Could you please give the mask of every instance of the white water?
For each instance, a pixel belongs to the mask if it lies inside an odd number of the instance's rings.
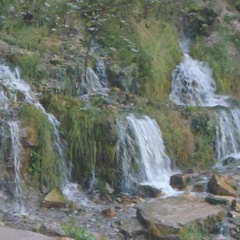
[[[238,160],[240,159],[240,110],[238,109],[231,109],[227,110],[223,110],[217,113],[216,112],[216,117],[218,124],[216,128],[216,155],[219,162],[221,162],[225,159],[230,158]]]
[[[22,188],[20,175],[21,159],[21,149],[22,149],[19,136],[19,123],[17,122],[8,122],[10,132],[11,146],[11,151],[13,159],[14,167],[14,172],[15,190],[14,194],[15,202],[13,207],[12,205],[12,211],[19,214],[24,214],[25,212],[25,208],[22,202]]]
[[[184,53],[183,58],[181,62],[174,70],[172,74],[172,79],[170,96],[170,100],[178,105],[189,106],[202,106],[206,107],[225,106],[229,106],[228,101],[228,97],[224,96],[220,96],[216,94],[216,84],[212,76],[212,72],[206,62],[196,60],[192,58],[186,53]]]
[[[98,76],[91,68],[87,67],[86,70],[86,78],[84,75],[82,76],[81,91],[84,94],[90,94],[97,93],[105,95],[107,95],[108,88],[106,87],[107,85],[106,78],[102,78],[106,76],[103,75],[105,71],[102,65],[102,63],[99,63],[98,66],[98,73],[100,74],[98,78]],[[101,76],[101,82],[100,79],[99,79]]]
[[[58,120],[51,114],[47,113],[43,106],[39,102],[37,98],[35,93],[31,90],[30,86],[23,80],[20,77],[19,70],[15,68],[12,72],[9,67],[5,65],[1,64],[0,67],[0,81],[1,85],[8,89],[11,89],[15,100],[18,91],[24,94],[26,103],[32,104],[38,109],[44,113],[47,117],[52,126],[52,141],[55,152],[57,158],[56,173],[62,180],[62,192],[69,200],[81,202],[83,204],[87,202],[87,198],[79,191],[77,184],[72,183],[70,182],[71,170],[71,166],[68,165],[66,160],[64,151],[65,145],[61,140],[58,129],[58,127],[60,124]],[[18,173],[16,182],[19,186],[17,188],[20,192],[20,174]],[[15,172],[19,172],[19,167],[16,159],[16,168]],[[3,96],[7,98],[3,91]],[[19,142],[19,138],[14,140]],[[17,155],[17,152],[12,153]],[[9,104],[9,99],[7,103]],[[18,149],[13,149],[14,151]]]
[[[118,160],[121,167],[124,181],[122,188],[127,191],[130,191],[134,184],[134,183],[150,185],[164,191],[166,195],[172,195],[176,192],[170,187],[169,182],[170,176],[174,173],[171,169],[171,161],[165,152],[165,148],[161,132],[155,120],[145,115],[140,118],[135,117],[135,116],[131,114],[127,116],[125,121],[117,120],[117,125],[119,138],[118,149]]]
[[[224,107],[223,110],[216,110],[215,113],[217,125],[216,127],[215,152],[219,164],[226,158],[240,159],[240,111],[231,105],[231,98],[227,96],[217,95],[216,92],[216,84],[213,78],[211,70],[206,62],[196,60],[192,58],[187,54],[190,44],[189,40],[183,38],[183,42],[180,42],[180,46],[183,52],[183,58],[181,62],[174,70],[172,74],[171,90],[169,99],[178,105],[189,106],[213,107],[218,106]]]

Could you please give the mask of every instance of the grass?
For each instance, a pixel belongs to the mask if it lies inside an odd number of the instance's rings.
[[[139,41],[139,47],[143,55],[142,61],[144,61],[144,67],[147,74],[143,77],[142,82],[143,86],[142,88],[142,92],[144,96],[150,99],[157,100],[166,100],[168,97],[168,93],[170,89],[170,83],[171,73],[175,66],[177,62],[181,59],[181,55],[178,44],[177,39],[177,33],[176,29],[174,25],[163,20],[156,21],[155,18],[147,21],[143,20],[135,25],[136,30]],[[147,25],[150,28],[146,28]]]
[[[56,158],[52,144],[52,139],[51,135],[52,133],[52,129],[47,117],[44,113],[37,109],[33,106],[26,105],[21,108],[20,112],[20,116],[23,127],[27,127],[28,141],[36,145],[36,149],[34,153],[37,158],[35,157],[33,162],[30,164],[37,166],[37,168],[31,170],[36,171],[32,175],[39,176],[40,174],[40,182],[45,185],[51,188],[57,186],[60,180],[60,176],[56,176]]]
[[[194,224],[190,224],[185,226],[184,227],[180,232],[180,235],[179,236],[180,240],[201,240],[203,239],[203,235],[202,234]]]
[[[93,170],[97,176],[104,179],[109,182],[113,181],[117,174],[117,167],[115,161],[115,147],[117,139],[116,135],[116,131],[114,123],[114,114],[110,111],[100,111],[96,108],[82,109],[81,104],[77,99],[70,97],[65,97],[54,95],[52,95],[48,100],[47,110],[57,115],[59,120],[61,121],[62,130],[64,131],[66,139],[68,143],[68,155],[74,166],[73,172],[75,179],[79,182],[88,178],[92,174]]]
[[[75,219],[71,217],[69,220],[69,223],[63,226],[63,228],[67,237],[74,238],[76,240],[95,240],[95,237],[88,231],[84,229],[79,226],[77,226]]]
[[[203,40],[200,38],[194,43],[191,49],[191,55],[196,58],[202,60],[207,61],[213,71],[213,75],[215,80],[217,84],[217,88],[219,93],[239,97],[240,88],[238,83],[240,79],[240,71],[239,67],[240,61],[239,57],[240,52],[238,50],[240,43],[238,33],[234,33],[227,29],[222,27],[218,29],[218,40],[210,46],[204,45]]]

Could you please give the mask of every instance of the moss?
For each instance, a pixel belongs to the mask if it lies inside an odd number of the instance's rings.
[[[199,240],[203,239],[203,235],[199,230],[195,224],[191,224],[184,226],[181,230],[179,236],[180,240]]]
[[[21,108],[20,113],[21,120],[23,127],[27,127],[28,131],[28,136],[30,139],[34,139],[37,145],[37,149],[35,153],[38,155],[38,160],[42,162],[38,165],[40,169],[35,169],[40,172],[35,174],[40,174],[40,179],[41,183],[51,188],[59,184],[60,176],[57,176],[55,171],[56,163],[56,157],[53,149],[51,136],[52,130],[51,125],[48,120],[47,116],[44,113],[32,106],[25,105]],[[35,161],[34,164],[38,164]]]

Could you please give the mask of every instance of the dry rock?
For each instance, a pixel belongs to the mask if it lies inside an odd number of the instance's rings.
[[[232,179],[231,179],[226,176],[222,176],[215,174],[214,174],[210,180],[207,185],[208,191],[209,192],[216,195],[226,196],[230,196],[237,197],[238,193],[233,187],[233,186],[237,186],[236,182]]]
[[[204,229],[206,227],[209,229],[213,229],[216,223],[221,222],[224,215],[223,209],[219,206],[214,206],[204,202],[195,201],[183,198],[169,197],[170,198],[159,199],[153,202],[143,204],[137,208],[137,215],[140,220],[149,226],[153,226],[157,231],[161,233],[161,236],[173,235],[177,235],[182,228],[183,227],[188,224],[192,224],[196,223]]]

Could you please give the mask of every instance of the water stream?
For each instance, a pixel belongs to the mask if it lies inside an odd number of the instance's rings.
[[[10,99],[3,93],[2,95],[4,100],[6,100],[5,107],[9,105],[11,101],[16,101],[17,92],[21,92],[25,97],[24,101],[34,106],[41,111],[46,115],[52,127],[52,140],[53,148],[55,152],[57,160],[56,163],[56,172],[57,176],[61,176],[62,182],[61,186],[63,193],[69,200],[81,202],[84,205],[88,205],[89,202],[85,195],[80,192],[77,184],[70,182],[71,172],[71,165],[67,163],[65,154],[64,149],[66,148],[66,144],[62,140],[59,133],[58,128],[60,124],[58,120],[51,114],[47,112],[39,102],[36,95],[25,81],[21,79],[18,69],[11,70],[8,66],[1,64],[0,67],[0,82],[2,86],[8,90],[7,92],[12,94]],[[18,124],[10,122],[9,125],[11,130],[12,136],[12,141],[15,141],[14,148],[12,149],[14,156],[14,165],[16,176],[16,190],[19,195],[21,192],[21,188],[20,171],[19,173],[20,165],[20,142],[18,133],[17,128]]]
[[[236,159],[240,159],[240,119],[240,111],[233,102],[230,97],[217,94],[217,87],[212,75],[212,71],[206,62],[194,59],[188,54],[189,44],[189,40],[183,39],[180,45],[183,52],[183,57],[181,63],[177,65],[172,74],[170,98],[171,101],[178,105],[187,106],[197,106],[210,108],[215,112],[216,122],[216,133],[215,146],[214,148],[217,160],[220,166],[223,160],[229,158]],[[212,108],[219,106],[219,108]]]
[[[120,164],[123,176],[122,183],[122,190],[130,193],[136,184],[149,185],[162,190],[167,195],[171,195],[175,193],[169,184],[170,177],[173,173],[171,166],[171,161],[165,152],[165,148],[161,132],[155,120],[145,115],[140,117],[137,117],[132,114],[128,114],[124,120],[117,119],[117,124],[119,139],[117,151],[119,166]]]

